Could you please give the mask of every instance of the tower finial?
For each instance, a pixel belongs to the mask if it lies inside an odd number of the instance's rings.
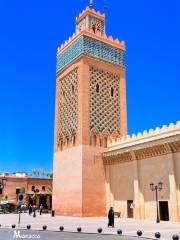
[[[93,0],[90,0],[90,8],[93,8]]]

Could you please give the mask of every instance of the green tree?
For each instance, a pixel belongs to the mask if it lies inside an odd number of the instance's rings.
[[[37,197],[36,194],[33,194],[31,197],[31,199],[34,205],[34,203]]]
[[[8,195],[6,194],[4,195],[3,195],[2,199],[3,201],[7,201],[8,199]]]
[[[51,172],[49,173],[47,173],[47,177],[51,178],[52,180],[53,176],[53,173]]]
[[[25,194],[25,187],[21,187],[20,192],[20,193]]]
[[[52,195],[52,189],[53,188],[49,187],[46,189],[46,193],[50,195]]]

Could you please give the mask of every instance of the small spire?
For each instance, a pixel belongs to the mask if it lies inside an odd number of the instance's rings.
[[[93,8],[93,0],[90,0],[90,8]]]

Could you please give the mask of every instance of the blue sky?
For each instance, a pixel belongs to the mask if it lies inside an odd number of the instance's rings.
[[[40,168],[48,171],[52,169],[54,129],[55,82],[56,68],[56,50],[58,46],[72,35],[75,30],[75,18],[88,4],[88,0],[44,1],[40,0],[22,1],[6,1],[0,0],[0,7],[0,171],[29,171],[33,168]],[[107,34],[126,42],[127,50],[126,56],[127,70],[127,98],[128,120],[128,130],[129,134],[180,120],[180,63],[179,59],[180,53],[180,0],[153,0],[149,1],[141,0],[128,0],[124,1],[114,0],[106,0],[107,10],[107,24],[106,28]],[[103,0],[95,0],[95,9],[103,11]]]

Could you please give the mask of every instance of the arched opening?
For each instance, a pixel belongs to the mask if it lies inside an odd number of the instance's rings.
[[[99,93],[99,84],[96,84],[96,93]]]
[[[101,137],[100,139],[100,144],[101,148],[103,146],[103,142]]]
[[[107,148],[107,137],[104,137],[103,140],[103,147],[106,148]]]
[[[92,26],[92,29],[95,34],[96,32],[96,27],[94,23]]]
[[[76,138],[77,137],[73,136],[73,146],[75,146],[76,142]]]
[[[67,148],[69,145],[69,138],[67,138]]]
[[[97,136],[95,135],[93,135],[93,146],[96,146],[97,144]]]
[[[74,85],[72,85],[72,94],[74,95],[75,90],[74,89]]]
[[[111,97],[114,97],[114,90],[111,86]]]
[[[63,150],[63,142],[61,140],[60,145],[60,150]]]
[[[64,103],[65,99],[65,92],[63,90],[62,95],[62,103]]]

